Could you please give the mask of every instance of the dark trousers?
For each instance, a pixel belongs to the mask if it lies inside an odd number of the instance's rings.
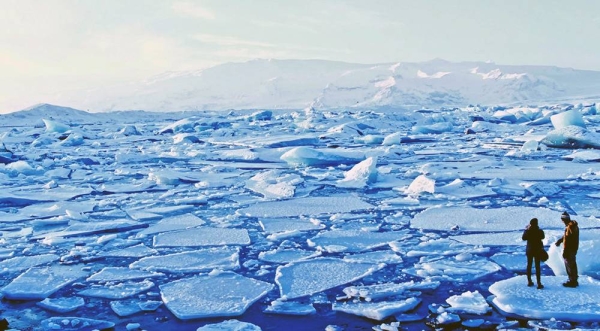
[[[540,283],[541,285],[541,276],[540,259],[538,256],[530,255],[532,254],[527,254],[527,278],[529,283],[533,282],[532,281],[531,279],[532,273],[532,265],[535,259],[536,275],[536,280],[539,286]]]
[[[566,270],[569,280],[569,282],[577,282],[578,278],[578,270],[576,260],[576,254],[563,254],[563,257]]]

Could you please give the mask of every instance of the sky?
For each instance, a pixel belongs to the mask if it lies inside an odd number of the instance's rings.
[[[102,0],[0,0],[0,112],[14,111],[43,101],[44,96],[66,91],[140,80],[168,71],[196,70],[228,62],[241,62],[258,58],[295,59],[321,59],[360,63],[420,62],[440,58],[451,61],[492,61],[499,64],[519,64],[550,65],[580,69],[600,70],[600,1],[514,0],[497,1],[463,0],[433,1],[375,0],[365,1],[343,0],[305,0],[301,1],[233,0]]]

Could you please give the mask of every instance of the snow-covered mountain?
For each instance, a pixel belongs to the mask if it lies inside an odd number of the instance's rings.
[[[347,107],[448,107],[472,104],[502,104],[529,103],[594,98],[600,96],[600,72],[544,66],[528,66],[500,65],[484,62],[465,62],[455,63],[438,59],[426,62],[414,63],[360,64],[318,60],[254,60],[242,63],[227,63],[199,71],[169,72],[144,81],[62,95],[48,102],[67,105],[92,111],[127,110],[173,111],[192,110],[254,109],[259,108],[282,109],[301,109],[311,105],[318,109],[333,109]]]

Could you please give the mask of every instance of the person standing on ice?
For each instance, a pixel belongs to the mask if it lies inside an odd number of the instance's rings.
[[[537,288],[541,289],[545,287],[541,284],[541,272],[540,261],[544,250],[542,241],[545,237],[544,231],[538,227],[538,218],[532,218],[529,225],[525,229],[522,236],[522,240],[527,240],[526,252],[527,260],[527,272],[528,286],[533,286],[534,284],[531,279],[532,273],[532,267],[533,261],[535,261]]]
[[[576,260],[576,256],[579,245],[579,231],[578,224],[575,220],[571,220],[569,215],[566,211],[560,216],[565,225],[565,230],[564,235],[554,244],[559,247],[562,242],[563,246],[563,254],[562,254],[568,278],[567,282],[563,283],[563,286],[568,287],[578,287],[578,272]]]

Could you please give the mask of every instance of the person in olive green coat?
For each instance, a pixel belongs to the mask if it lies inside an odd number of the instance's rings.
[[[560,216],[565,225],[565,230],[564,235],[555,243],[558,247],[562,242],[563,246],[563,251],[562,255],[568,277],[568,281],[562,284],[564,286],[573,288],[578,286],[578,271],[576,257],[579,245],[579,232],[578,223],[574,220],[570,220],[570,216],[566,211]]]

